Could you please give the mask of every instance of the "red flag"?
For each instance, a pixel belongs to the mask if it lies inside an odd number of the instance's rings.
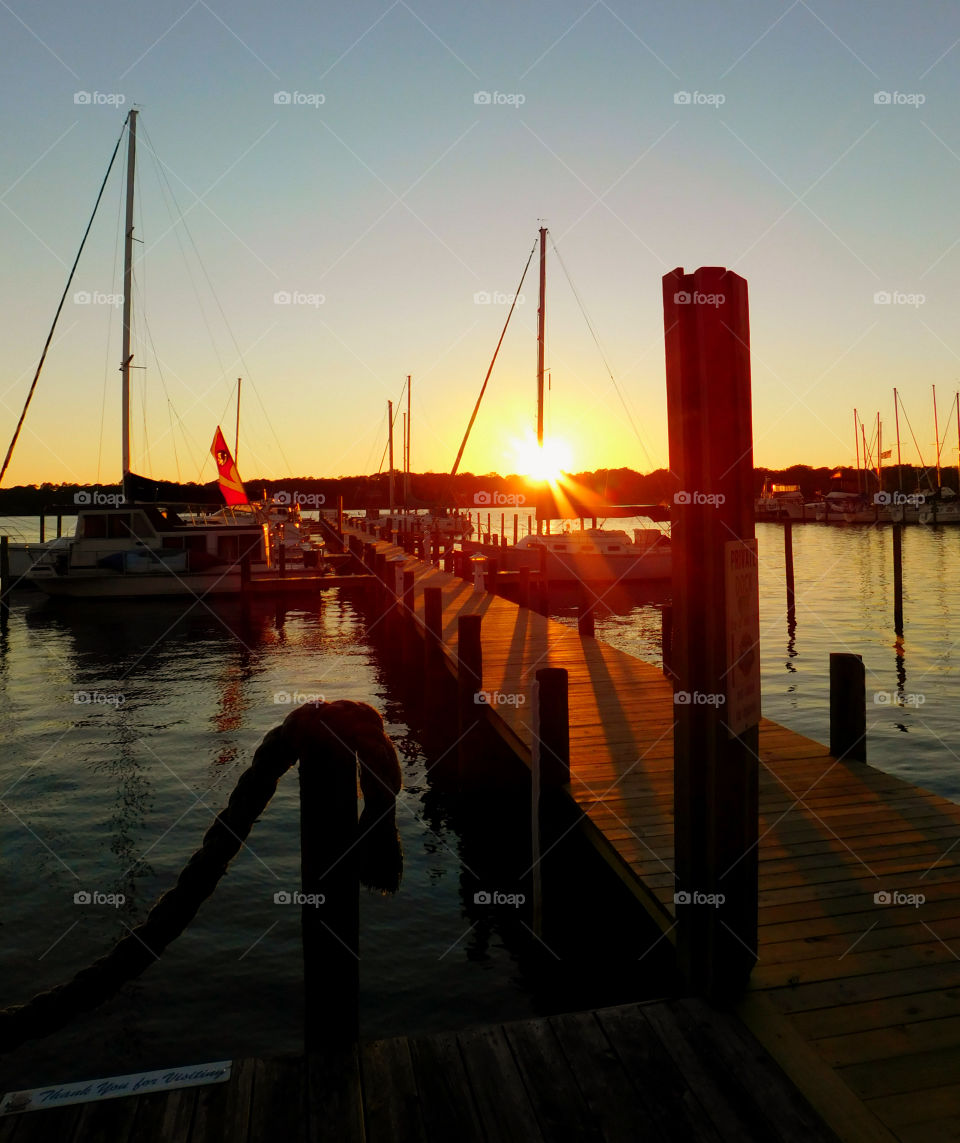
[[[218,425],[211,449],[217,466],[220,489],[226,504],[231,505],[249,503],[237,467],[227,446],[221,430]]]

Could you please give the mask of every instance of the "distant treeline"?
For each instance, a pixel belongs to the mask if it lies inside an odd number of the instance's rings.
[[[341,494],[347,511],[388,506],[388,476],[384,474],[335,478],[294,477],[277,480],[253,480],[244,482],[250,500],[281,494],[291,503],[298,502],[305,511],[320,507],[335,508]],[[473,508],[493,498],[502,505],[501,496],[522,496],[520,503],[534,504],[537,490],[525,476],[463,473],[453,477],[445,473],[418,473],[410,476],[410,502],[412,506],[445,505],[451,507]],[[573,474],[570,479],[612,504],[669,504],[678,488],[676,478],[665,468],[644,475],[626,467]],[[115,503],[121,491],[120,485],[44,484],[0,489],[0,515],[28,515],[98,503]],[[754,469],[755,494],[759,496],[765,480],[778,484],[797,484],[807,498],[832,489],[857,490],[857,469],[816,468],[796,464],[783,470]],[[201,484],[158,481],[155,485],[158,500],[176,503],[199,504],[222,504],[217,482]],[[935,487],[936,472],[904,464],[900,481],[895,465],[882,470],[886,490]],[[395,502],[401,502],[402,476],[395,477]],[[944,484],[958,484],[952,469],[944,473]],[[869,473],[869,490],[876,490],[876,475]]]

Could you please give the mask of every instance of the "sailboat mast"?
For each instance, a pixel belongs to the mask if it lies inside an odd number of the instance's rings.
[[[860,458],[860,440],[858,432],[858,414],[856,408],[854,410],[854,430],[857,465],[857,492],[861,493]]]
[[[539,231],[540,241],[540,271],[538,325],[537,391],[537,438],[538,446],[542,449],[544,438],[544,360],[545,338],[545,318],[546,242],[547,229],[542,227]]]
[[[238,378],[236,410],[235,445],[234,456],[234,461],[237,462],[239,449],[239,436],[240,414],[241,390],[242,378]]]
[[[407,409],[405,427],[405,466],[406,474],[404,486],[404,505],[409,506],[409,485],[411,466],[411,428],[412,424],[411,415],[411,375],[407,375]]]
[[[393,433],[393,402],[388,400],[388,436],[389,458],[389,480],[388,484],[389,510],[392,513],[394,509],[394,456]]]
[[[935,432],[937,487],[938,491],[941,486],[941,467],[940,460],[941,456],[936,397],[935,385],[932,385]]]
[[[128,116],[128,139],[124,262],[124,294],[122,324],[122,360],[121,364],[122,386],[122,471],[125,478],[130,470],[130,427],[129,378],[131,355],[132,266],[136,138],[137,110],[131,109]]]
[[[898,411],[898,396],[896,386],[893,390],[894,397],[897,452],[897,472],[898,490],[903,492],[902,477],[901,454]]]
[[[878,489],[882,491],[882,461],[883,457],[882,446],[882,425],[879,410],[877,416],[877,446],[878,450],[877,465],[877,473]]]

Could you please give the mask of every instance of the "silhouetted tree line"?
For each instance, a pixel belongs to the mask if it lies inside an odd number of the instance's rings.
[[[388,474],[334,478],[291,477],[278,480],[253,480],[244,482],[250,500],[281,494],[307,511],[318,507],[335,508],[341,494],[347,511],[388,506]],[[523,496],[525,505],[535,504],[538,486],[525,477],[514,475],[459,473],[455,478],[446,473],[417,473],[410,476],[410,504],[414,507],[439,506],[477,508],[477,496]],[[601,497],[609,504],[669,504],[678,488],[676,478],[665,468],[644,474],[625,467],[573,474],[569,479]],[[121,493],[120,485],[43,484],[0,489],[0,515],[27,515],[60,509],[67,511],[90,501],[97,494],[114,497]],[[806,497],[835,489],[857,491],[857,469],[794,465],[784,469],[755,469],[755,494],[759,496],[765,479],[776,484],[798,484]],[[217,482],[199,484],[156,481],[158,499],[169,502],[201,505],[222,503]],[[901,480],[894,465],[883,468],[884,488],[909,490],[936,487],[936,471],[903,464]],[[395,503],[402,503],[402,475],[395,475]],[[942,483],[957,485],[955,470],[946,469]],[[868,490],[876,491],[876,473],[870,473]]]

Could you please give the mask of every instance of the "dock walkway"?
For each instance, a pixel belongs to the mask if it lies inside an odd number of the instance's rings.
[[[863,763],[836,761],[823,746],[764,718],[760,726],[759,948],[750,988],[737,1009],[742,1019],[841,1138],[931,1143],[960,1139],[960,806]],[[536,670],[548,665],[569,671],[571,796],[582,811],[588,837],[670,937],[675,926],[673,842],[673,706],[671,685],[655,667],[495,595],[474,592],[472,584],[414,560],[415,606],[422,621],[424,587],[442,588],[442,638],[448,666],[456,670],[457,618],[467,614],[482,614],[483,687],[490,691],[529,696]],[[490,707],[492,725],[528,764],[532,734],[530,702]],[[376,541],[377,553],[404,554],[386,541]]]
[[[726,1143],[833,1143],[834,1137],[752,1037],[701,1002],[688,1000],[616,1007],[417,1038],[398,1038],[369,1043],[335,1061],[321,1058],[237,1061],[227,1083],[39,1111],[0,1119],[0,1143],[95,1143],[274,1143],[451,1143],[608,1143]]]

